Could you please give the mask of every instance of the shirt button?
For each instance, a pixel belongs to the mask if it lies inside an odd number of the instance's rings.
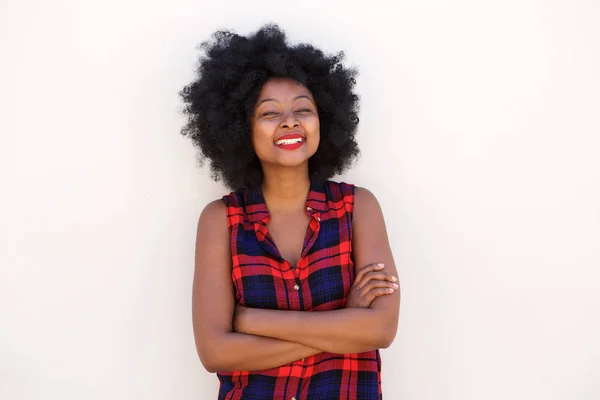
[[[317,217],[317,221],[319,221],[320,223],[321,219],[320,217],[319,217]]]
[[[293,397],[289,400],[297,400],[296,397]]]
[[[294,290],[298,291],[300,288],[298,284],[297,284],[293,286]]]
[[[310,212],[311,210],[312,212],[312,208],[310,207],[306,207],[306,210]]]

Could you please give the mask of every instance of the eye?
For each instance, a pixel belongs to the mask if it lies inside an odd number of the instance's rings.
[[[312,110],[307,108],[305,108],[297,110],[297,112],[304,113],[308,113],[312,112]]]
[[[278,113],[274,111],[267,111],[263,113],[262,112],[262,116],[271,116],[278,115]]]

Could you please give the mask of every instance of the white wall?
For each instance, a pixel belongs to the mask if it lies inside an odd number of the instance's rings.
[[[343,179],[370,188],[381,199],[404,289],[400,328],[394,345],[384,352],[384,390],[386,399],[445,400],[545,399],[591,400],[600,398],[600,51],[600,4],[597,0],[418,1],[345,3],[307,0],[297,3],[258,1],[79,1],[3,0],[0,4],[0,187],[0,399],[216,399],[217,378],[203,371],[195,353],[191,326],[190,297],[196,219],[202,207],[225,191],[196,166],[194,148],[178,131],[183,123],[177,91],[192,79],[198,43],[219,27],[230,27],[247,34],[266,21],[278,21],[294,41],[310,41],[330,52],[342,48],[361,71],[358,89],[362,97],[360,140],[363,154],[359,165]]]

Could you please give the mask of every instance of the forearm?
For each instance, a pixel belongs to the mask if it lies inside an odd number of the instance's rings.
[[[224,334],[215,339],[207,341],[211,344],[204,346],[203,350],[199,351],[201,360],[205,368],[210,372],[225,371],[229,372],[236,371],[248,371],[269,369],[281,366],[322,352],[316,349],[301,344],[283,340],[233,332]]]
[[[366,308],[352,308],[318,312],[247,309],[235,331],[297,343],[326,352],[341,354],[354,353],[359,353],[389,346],[395,334],[396,327],[393,321],[386,321],[386,314],[381,310]]]

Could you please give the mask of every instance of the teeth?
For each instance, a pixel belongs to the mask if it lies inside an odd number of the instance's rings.
[[[294,138],[292,139],[283,139],[276,141],[276,144],[279,145],[285,144],[285,145],[298,143],[303,141],[303,139],[301,138]]]

